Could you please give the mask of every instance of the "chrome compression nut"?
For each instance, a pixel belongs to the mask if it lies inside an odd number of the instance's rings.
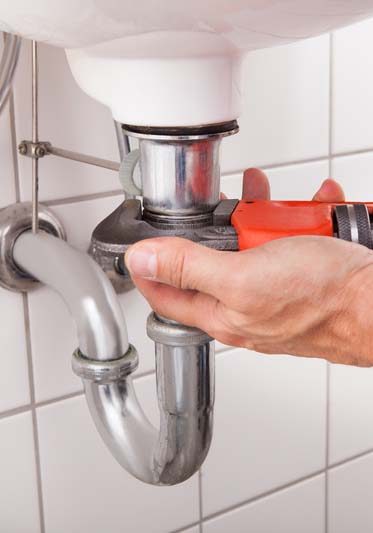
[[[98,384],[107,384],[125,378],[137,369],[139,361],[137,351],[133,345],[130,345],[128,350],[121,358],[113,360],[101,361],[88,359],[80,352],[79,348],[74,351],[72,361],[72,368],[75,374],[83,380],[87,380],[92,381]]]
[[[149,316],[147,322],[147,331],[148,337],[156,343],[163,344],[169,346],[182,346],[201,345],[206,344],[214,340],[206,333],[196,328],[185,326],[180,324],[160,317],[153,312]]]

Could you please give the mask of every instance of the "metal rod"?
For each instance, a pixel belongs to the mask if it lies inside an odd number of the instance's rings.
[[[38,49],[36,41],[32,41],[32,142],[36,143],[39,141],[38,136]],[[39,179],[39,162],[37,157],[32,159],[32,232],[37,234],[39,227],[38,227]]]
[[[120,168],[120,163],[113,161],[100,158],[71,151],[63,149],[50,145],[48,148],[48,154],[67,159],[99,167],[104,168],[118,172]]]

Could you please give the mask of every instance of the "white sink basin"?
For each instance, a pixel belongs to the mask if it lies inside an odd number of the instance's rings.
[[[123,122],[141,125],[171,126],[203,124],[230,120],[238,117],[240,104],[240,59],[246,51],[285,43],[313,36],[373,15],[373,0],[184,0],[65,0],[0,0],[0,29],[69,49],[68,56],[74,76],[85,91],[111,108],[115,118]]]
[[[0,0],[0,28],[4,30],[67,48],[91,45],[125,36],[154,31],[171,30],[214,33],[222,35],[235,45],[244,49],[264,47],[312,36],[366,17],[373,13],[373,0],[184,0],[83,0]]]

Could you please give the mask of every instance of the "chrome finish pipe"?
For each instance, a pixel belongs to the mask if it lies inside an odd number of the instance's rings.
[[[220,138],[207,140],[180,141],[140,139],[140,159],[143,194],[143,204],[146,211],[162,215],[195,215],[213,211],[219,201],[220,183],[220,168],[219,164]]]
[[[13,248],[13,255],[16,263],[26,272],[58,292],[66,304],[75,321],[79,342],[79,348],[84,355],[91,359],[104,361],[118,358],[125,354],[129,347],[124,317],[116,295],[108,279],[98,265],[86,254],[75,249],[64,241],[44,232],[36,234],[25,232],[18,237]]]
[[[130,126],[123,125],[123,132],[139,139],[140,159],[144,211],[156,215],[172,217],[197,216],[212,212],[220,201],[220,146],[222,138],[235,134],[238,130],[237,122],[233,122],[213,127],[164,129],[160,128],[145,128],[143,132]]]
[[[20,37],[12,34],[5,34],[4,41],[4,46],[3,53],[0,64],[0,114],[8,100],[12,87],[12,83],[18,62],[22,41]]]
[[[111,383],[98,384],[91,380],[85,380],[85,388],[88,405],[99,432],[118,462],[135,477],[150,484],[159,485],[172,485],[183,482],[194,474],[201,466],[208,452],[212,436],[214,393],[214,348],[210,338],[199,330],[176,325],[164,325],[169,334],[167,339],[163,337],[162,342],[156,342],[156,367],[158,398],[160,414],[160,430],[156,431],[146,418],[135,396],[132,380],[128,377]],[[154,338],[156,334],[155,330],[163,329],[164,324],[152,314],[148,326],[149,337]]]
[[[212,340],[204,333],[198,330],[168,322],[153,315],[148,320],[148,334],[156,342],[156,367],[160,417],[160,429],[154,428],[146,417],[137,399],[130,374],[136,366],[136,356],[134,349],[128,343],[125,321],[116,295],[109,281],[101,269],[88,255],[76,250],[60,239],[43,232],[36,234],[25,232],[18,237],[13,246],[14,260],[20,269],[54,289],[63,298],[75,321],[79,340],[79,349],[74,353],[73,364],[74,370],[83,380],[87,402],[98,431],[118,462],[139,480],[156,485],[172,485],[186,480],[198,470],[207,454],[211,442],[214,394],[214,350]]]

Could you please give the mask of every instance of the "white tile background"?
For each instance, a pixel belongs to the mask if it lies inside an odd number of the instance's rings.
[[[3,355],[0,379],[0,531],[6,533],[108,532],[167,533],[182,531],[189,533],[317,533],[372,532],[373,526],[372,498],[373,494],[373,371],[325,365],[322,361],[261,356],[241,350],[226,350],[217,356],[216,428],[211,452],[201,472],[181,487],[163,489],[148,487],[129,477],[113,460],[95,433],[82,396],[80,384],[70,370],[70,355],[76,344],[73,325],[60,300],[44,287],[25,297],[0,290],[0,348]],[[321,181],[331,174],[342,182],[350,200],[373,200],[373,21],[368,21],[339,32],[297,44],[251,54],[245,61],[246,95],[240,135],[223,142],[223,190],[234,197],[240,194],[242,170],[249,165],[264,166],[271,179],[274,199],[309,199]],[[40,46],[41,99],[40,137],[62,147],[110,158],[118,158],[113,124],[109,112],[77,89],[61,50]],[[93,227],[122,201],[114,173],[51,157],[41,162],[40,198],[51,205],[65,225],[70,243],[86,250]],[[30,45],[25,41],[15,87],[14,102],[0,118],[0,156],[2,164],[0,206],[30,198],[30,160],[16,157],[16,142],[30,136]],[[136,385],[147,412],[156,421],[153,349],[144,332],[148,306],[134,290],[121,299],[128,320],[131,339],[142,355]]]

